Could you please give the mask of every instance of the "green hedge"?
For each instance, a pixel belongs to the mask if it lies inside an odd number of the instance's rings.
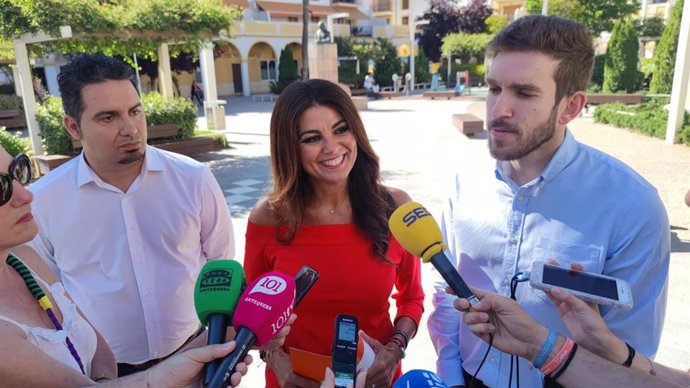
[[[154,92],[146,94],[142,97],[142,101],[146,115],[148,126],[163,124],[176,124],[179,130],[179,134],[180,138],[185,139],[193,137],[196,126],[197,118],[197,110],[192,101],[184,98],[165,99],[161,94]]]
[[[190,100],[179,98],[167,100],[158,93],[150,93],[141,97],[149,126],[160,124],[175,124],[179,129],[179,138],[185,139],[193,137],[197,118],[197,110]],[[43,139],[43,146],[48,154],[55,154],[70,155],[76,152],[71,143],[71,138],[63,126],[63,114],[61,98],[49,96],[42,105],[38,104],[36,116]]]
[[[0,94],[0,110],[18,110],[23,111],[23,103],[21,97],[14,95]]]
[[[23,139],[17,134],[12,134],[6,131],[4,127],[0,127],[0,144],[12,157],[20,153],[29,153],[30,149],[30,144],[28,139]]]
[[[668,98],[660,98],[638,105],[627,105],[620,103],[602,104],[597,107],[594,116],[594,121],[623,128],[629,128],[642,133],[661,139],[665,138],[668,119],[668,111],[663,107],[669,102]],[[690,145],[690,115],[686,112],[683,125],[680,130],[679,137],[682,143]]]

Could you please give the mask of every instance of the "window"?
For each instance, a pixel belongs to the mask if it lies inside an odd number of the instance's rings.
[[[277,80],[276,60],[268,60],[266,61],[260,61],[261,75],[261,80]]]
[[[298,22],[299,20],[299,18],[297,17],[288,17],[288,22]]]
[[[404,10],[410,9],[409,8],[409,0],[402,0],[402,7],[400,7]]]
[[[405,16],[403,17],[402,18],[402,25],[409,25],[409,17]]]

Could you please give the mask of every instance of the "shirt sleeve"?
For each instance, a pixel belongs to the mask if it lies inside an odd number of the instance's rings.
[[[243,264],[247,281],[250,282],[263,274],[272,270],[272,266],[269,262],[265,254],[266,248],[266,243],[260,239],[252,236],[251,229],[256,227],[250,222],[248,222],[245,246],[245,252]]]
[[[397,271],[395,285],[397,292],[392,296],[396,301],[397,312],[396,315],[396,320],[404,315],[414,320],[418,328],[424,309],[423,305],[424,297],[424,293],[421,281],[421,267],[420,259],[405,251]]]
[[[631,286],[633,298],[633,308],[629,311],[613,308],[602,308],[601,313],[611,331],[635,348],[640,353],[651,357],[656,353],[660,340],[666,308],[668,275],[670,256],[670,228],[666,211],[656,192],[651,190],[631,204],[636,207],[626,212],[616,229],[617,233],[614,237],[614,244],[604,265],[603,274],[627,280]]]
[[[204,170],[201,211],[201,234],[200,238],[202,250],[207,260],[224,259],[233,259],[235,254],[234,237],[233,227],[228,206],[219,184],[209,169],[205,167]]]
[[[462,369],[462,360],[459,350],[459,324],[461,317],[460,312],[454,308],[452,303],[455,298],[444,291],[448,285],[435,268],[432,272],[434,280],[434,293],[432,301],[435,310],[430,314],[427,325],[429,333],[437,354],[436,366],[438,375],[448,386],[465,385]],[[445,252],[454,267],[458,269],[458,261],[451,252],[455,252],[456,246],[453,230],[453,220],[452,203],[449,199],[444,208],[441,220],[441,228],[444,240],[448,245],[448,250]]]

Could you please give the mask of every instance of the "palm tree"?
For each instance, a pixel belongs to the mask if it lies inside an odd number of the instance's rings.
[[[308,47],[309,13],[309,0],[302,0],[302,20],[303,24],[302,39],[302,70],[301,75],[304,80],[309,79],[308,56]]]

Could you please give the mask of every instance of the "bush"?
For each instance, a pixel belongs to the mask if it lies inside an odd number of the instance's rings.
[[[645,103],[637,105],[625,105],[621,103],[602,104],[598,106],[594,114],[594,121],[623,128],[629,128],[648,135],[661,139],[665,138],[668,118],[668,112],[664,106],[669,103],[668,98],[657,98]],[[679,134],[680,141],[685,144],[690,144],[690,114],[685,113],[684,123]]]
[[[185,139],[193,137],[196,126],[197,118],[197,110],[193,103],[189,100],[182,98],[165,99],[162,95],[156,92],[146,94],[142,98],[142,102],[146,116],[148,126],[163,124],[175,124],[179,130],[179,137]]]
[[[598,91],[601,91],[603,83],[604,77],[604,70],[606,58],[606,54],[595,55],[595,60],[594,64],[593,73],[591,81],[590,88],[595,89]]]
[[[671,93],[680,29],[680,23],[684,0],[677,0],[672,10],[671,15],[665,28],[655,52],[654,72],[650,84],[650,93],[669,94]]]
[[[18,110],[23,111],[23,103],[21,97],[14,95],[4,95],[0,94],[0,110]]]
[[[158,93],[150,93],[142,97],[142,102],[146,114],[148,126],[163,124],[175,124],[179,130],[179,137],[185,139],[193,137],[197,118],[197,111],[192,102],[182,98],[175,98],[168,100]],[[63,114],[62,102],[59,97],[48,96],[42,105],[38,103],[36,116],[43,140],[43,146],[48,154],[73,155],[76,151],[71,144],[71,138],[63,126]]]
[[[69,155],[75,154],[76,152],[72,145],[70,136],[67,132],[63,125],[63,117],[64,115],[61,98],[52,96],[47,96],[44,100],[43,104],[37,104],[36,109],[36,117],[39,126],[44,148],[48,154]]]
[[[279,67],[278,80],[269,82],[269,88],[274,94],[279,95],[290,83],[299,78],[297,71],[297,67],[291,50],[287,45],[281,52],[279,62]]]
[[[4,127],[0,127],[0,144],[12,157],[20,153],[29,153],[30,149],[30,144],[28,139],[22,139],[19,135],[10,133],[6,131]]]
[[[641,73],[637,70],[638,60],[639,44],[638,39],[635,33],[633,23],[629,20],[625,21],[616,21],[608,44],[604,69],[604,79],[602,88],[604,92],[623,92],[631,93],[637,91],[641,85],[642,77]]]

